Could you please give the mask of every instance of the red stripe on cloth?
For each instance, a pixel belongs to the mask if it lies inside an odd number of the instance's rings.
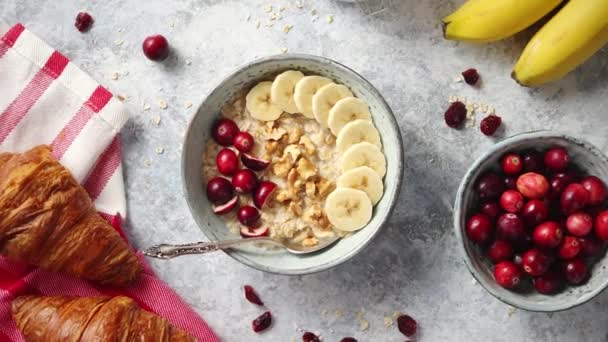
[[[79,110],[57,136],[51,144],[54,158],[60,160],[65,153],[82,130],[93,116],[94,114],[99,112],[109,101],[112,97],[111,93],[101,86],[98,86],[93,92],[87,101],[83,104]]]
[[[83,186],[88,192],[93,201],[101,194],[101,193],[107,184],[112,175],[116,172],[121,162],[121,156],[120,135],[118,134],[106,149],[100,156],[97,161],[95,166],[85,182]]]
[[[21,34],[26,28],[21,24],[16,24],[10,29],[5,34],[0,40],[0,58],[7,52],[9,48],[13,46]]]
[[[44,66],[33,78],[12,103],[8,106],[4,112],[0,114],[0,144],[4,141],[29,111],[51,84],[61,73],[65,68],[69,61],[62,55],[55,51],[49,58]]]

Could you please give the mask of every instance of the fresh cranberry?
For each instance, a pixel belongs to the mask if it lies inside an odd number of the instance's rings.
[[[589,198],[589,194],[581,184],[577,183],[573,183],[568,185],[561,195],[560,200],[560,206],[563,213],[567,215],[575,212],[584,208],[588,204]]]
[[[492,235],[493,231],[492,223],[490,217],[484,214],[474,214],[468,221],[466,228],[467,235],[469,239],[476,243],[481,244],[485,243],[489,241]]]
[[[551,193],[552,197],[558,198],[568,185],[577,181],[578,177],[575,172],[563,172],[557,173],[553,176],[550,183],[551,189]]]
[[[270,165],[270,161],[255,157],[250,155],[246,153],[242,153],[240,157],[242,164],[253,171],[261,171],[265,169]]]
[[[568,216],[566,223],[566,227],[569,233],[576,236],[580,237],[585,236],[590,233],[593,228],[593,220],[592,216],[584,212],[577,212]]]
[[[534,286],[539,293],[544,294],[552,294],[557,292],[562,286],[563,282],[561,276],[556,271],[550,271],[542,275],[533,279]]]
[[[219,172],[225,175],[233,175],[239,168],[239,160],[237,154],[232,150],[228,148],[224,148],[218,152],[216,159],[216,164]]]
[[[234,189],[231,183],[227,179],[220,177],[213,177],[207,184],[206,190],[208,199],[213,203],[217,205],[225,203],[234,198]]]
[[[492,136],[497,130],[500,126],[502,121],[501,117],[498,116],[493,114],[490,114],[480,122],[480,129],[484,135],[488,136]]]
[[[145,56],[149,59],[155,61],[161,61],[167,58],[169,54],[169,45],[167,40],[163,35],[157,34],[145,38],[142,44],[143,51]]]
[[[595,232],[598,238],[599,238],[604,241],[608,241],[608,210],[599,213],[596,218],[595,223]]]
[[[515,190],[507,190],[501,195],[500,202],[502,208],[506,211],[511,213],[515,213],[520,212],[524,205],[524,199],[521,193]]]
[[[262,306],[264,305],[260,298],[253,288],[253,287],[249,285],[245,285],[244,287],[246,299],[251,303]]]
[[[562,171],[566,169],[568,165],[569,161],[569,156],[567,152],[564,148],[558,147],[557,148],[553,148],[549,150],[545,153],[544,162],[546,166],[550,169],[554,171]]]
[[[461,127],[464,122],[466,118],[467,110],[465,104],[459,101],[457,101],[452,103],[445,113],[444,115],[444,119],[447,125],[452,128],[457,128]]]
[[[589,199],[588,203],[591,205],[597,205],[602,203],[606,199],[608,192],[606,187],[602,180],[597,177],[593,176],[587,176],[581,181],[581,185],[588,191],[589,195]]]
[[[271,198],[271,196],[277,188],[276,184],[270,181],[262,181],[259,185],[255,191],[253,195],[253,200],[254,204],[258,209],[262,209],[267,201]]]
[[[236,149],[243,153],[247,153],[251,151],[253,149],[254,143],[254,139],[253,137],[250,133],[242,131],[238,133],[237,133],[234,138],[233,140],[233,144]]]
[[[522,267],[524,271],[532,276],[539,276],[543,274],[548,271],[550,267],[552,262],[552,258],[541,250],[534,248],[524,253],[522,257]]]
[[[321,342],[321,341],[318,336],[311,332],[305,332],[302,337],[302,341],[305,342]]]
[[[413,318],[408,315],[400,315],[397,319],[397,323],[399,331],[406,336],[409,337],[413,336],[417,331],[417,323]]]
[[[593,236],[589,236],[587,237],[579,238],[579,243],[581,247],[581,252],[583,256],[588,257],[596,257],[601,255],[604,251],[605,246],[603,242]]]
[[[528,151],[523,154],[522,158],[523,164],[523,168],[524,172],[531,172],[542,173],[544,169],[544,162],[542,154],[536,151]]]
[[[516,287],[520,282],[521,274],[521,270],[519,266],[514,263],[510,261],[504,261],[499,263],[494,266],[494,276],[497,283],[501,286],[505,288],[510,289]]]
[[[537,199],[532,199],[525,204],[522,210],[521,215],[526,223],[531,226],[535,226],[543,222],[548,218],[549,212],[549,208],[545,202]]]
[[[536,245],[540,247],[550,248],[554,248],[558,246],[561,242],[563,237],[563,232],[558,223],[553,221],[548,221],[539,225],[534,229],[533,234],[533,240]]]
[[[485,214],[491,218],[494,219],[501,213],[501,209],[499,204],[496,202],[492,201],[483,202],[480,208],[481,212]]]
[[[533,199],[539,199],[545,196],[545,195],[549,189],[549,184],[547,180],[543,175],[536,173],[532,172],[528,172],[518,177],[517,184],[517,188],[522,195],[528,198]]]
[[[469,69],[468,69],[461,73],[466,83],[472,86],[476,85],[480,78],[479,74],[477,70],[473,68]]]
[[[239,208],[237,212],[237,217],[240,223],[248,227],[255,227],[259,220],[261,216],[259,210],[252,206],[246,205]]]
[[[522,159],[518,154],[514,153],[509,153],[503,157],[501,164],[503,172],[508,175],[517,175],[522,172],[523,166]]]
[[[588,275],[588,268],[584,261],[579,258],[564,261],[563,266],[563,272],[567,281],[571,284],[576,285],[580,284],[587,279]]]
[[[509,241],[514,243],[523,239],[526,234],[525,229],[523,222],[520,217],[516,214],[510,213],[505,213],[500,216],[497,221],[496,226],[497,235],[498,239]]]
[[[94,21],[92,16],[89,13],[85,12],[79,12],[77,15],[75,22],[75,27],[81,32],[85,32],[89,30],[92,25]]]
[[[212,134],[214,139],[219,145],[226,146],[230,146],[233,142],[235,136],[239,133],[239,129],[236,123],[230,119],[222,118],[215,123],[213,127]]]
[[[513,176],[506,176],[504,179],[504,183],[505,189],[507,189],[516,190],[517,188],[517,178]]]
[[[485,253],[489,260],[496,264],[497,263],[502,261],[509,260],[513,257],[514,250],[511,244],[505,241],[501,240],[495,240],[488,248]]]
[[[232,180],[232,184],[237,192],[242,193],[248,193],[253,192],[256,188],[258,184],[258,180],[256,174],[250,170],[245,169],[239,171],[233,176]]]
[[[215,214],[219,215],[223,215],[228,213],[234,209],[235,208],[236,208],[239,203],[239,198],[238,196],[234,196],[233,198],[226,202],[222,204],[218,205],[212,205],[212,210]]]
[[[496,199],[501,195],[504,190],[504,184],[502,178],[495,173],[490,172],[485,174],[479,178],[476,187],[478,195],[482,199]]]
[[[255,319],[252,323],[252,328],[254,332],[258,333],[263,331],[270,327],[272,323],[272,316],[269,310]]]
[[[351,337],[345,337],[340,340],[340,342],[358,342],[355,338]]]
[[[565,236],[559,248],[559,254],[560,258],[565,259],[571,259],[579,255],[581,250],[581,246],[578,238],[571,236]]]

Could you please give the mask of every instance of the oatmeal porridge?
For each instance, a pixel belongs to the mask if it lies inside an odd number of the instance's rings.
[[[222,216],[231,231],[244,237],[265,236],[309,246],[317,245],[320,240],[337,236],[342,237],[362,228],[371,220],[373,207],[383,195],[383,178],[386,171],[386,163],[379,134],[373,123],[367,102],[355,97],[347,87],[320,76],[304,76],[301,72],[292,70],[280,74],[271,82],[260,82],[252,88],[244,90],[223,107],[204,152],[202,173],[207,185],[207,192],[215,213]]]

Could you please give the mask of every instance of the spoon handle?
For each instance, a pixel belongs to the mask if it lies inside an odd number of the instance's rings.
[[[190,254],[204,254],[249,243],[258,242],[267,242],[277,244],[275,241],[267,237],[258,237],[256,238],[238,239],[207,242],[200,242],[194,243],[173,245],[169,244],[161,244],[150,247],[143,251],[144,255],[151,257],[162,259],[169,259],[180,256]]]

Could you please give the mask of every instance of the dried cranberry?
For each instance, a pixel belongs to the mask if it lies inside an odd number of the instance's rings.
[[[466,118],[467,111],[466,106],[461,102],[457,101],[452,103],[445,113],[444,118],[447,125],[452,128],[458,128],[462,125]]]
[[[480,177],[476,185],[476,189],[478,194],[480,198],[485,199],[495,199],[499,197],[504,190],[504,183],[502,178],[495,173],[489,172]]]
[[[248,285],[245,285],[244,287],[246,299],[251,303],[258,305],[263,306],[264,304],[261,300],[258,295],[255,291],[252,286]]]
[[[403,334],[408,337],[410,337],[416,334],[417,328],[417,322],[411,317],[407,315],[402,315],[397,318],[397,323],[399,331]]]
[[[76,17],[75,26],[80,32],[84,32],[89,30],[93,23],[93,18],[89,13],[85,12],[79,12]]]
[[[480,78],[479,74],[477,70],[473,68],[472,68],[462,72],[462,75],[466,83],[473,86],[476,85]]]
[[[480,124],[480,129],[484,135],[488,136],[492,136],[497,130],[501,125],[502,121],[501,117],[498,116],[493,114],[490,114],[490,115],[483,119]]]
[[[269,310],[252,321],[252,328],[254,332],[258,333],[263,331],[270,327],[272,323],[272,316]]]

